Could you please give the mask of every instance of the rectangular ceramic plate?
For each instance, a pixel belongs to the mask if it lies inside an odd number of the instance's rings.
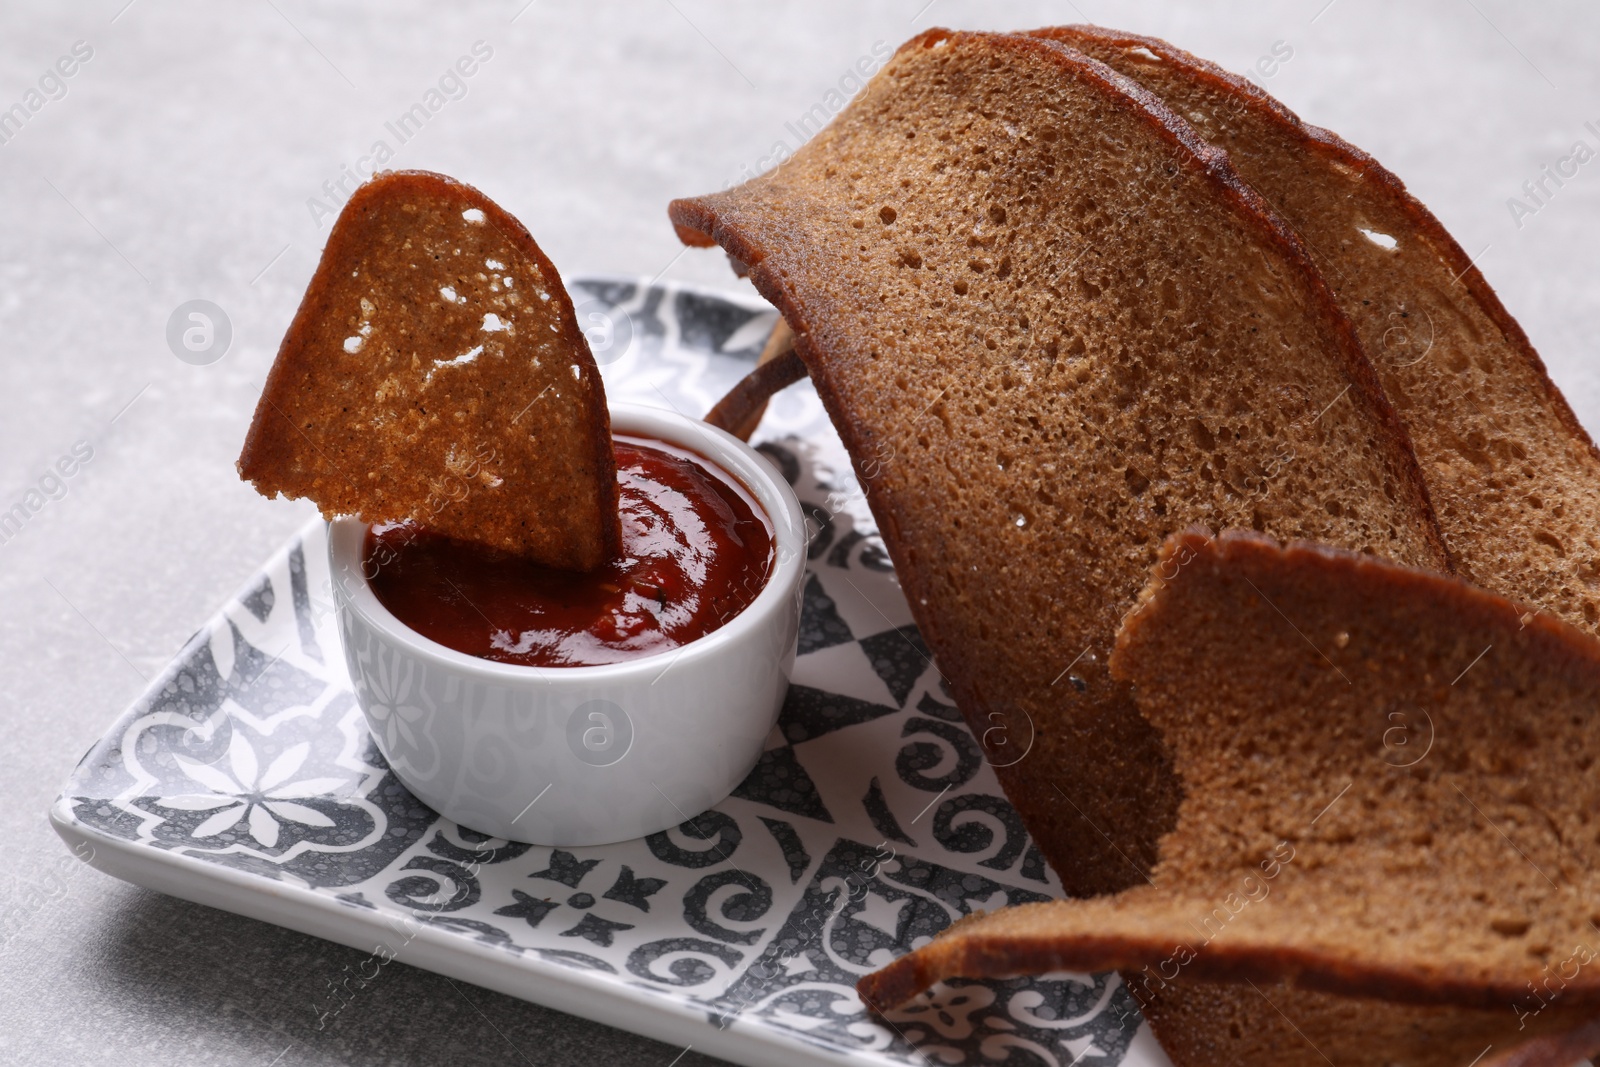
[[[337,643],[321,522],[312,523],[278,553],[197,634],[79,764],[50,813],[58,832],[107,873],[166,893],[285,926],[408,963],[742,1064],[1006,1064],[1145,1067],[1166,1064],[1117,977],[1072,975],[949,984],[885,1022],[864,1013],[853,982],[973,910],[1044,899],[1060,892],[947,694],[911,619],[839,444],[808,385],[776,399],[758,441],[799,492],[814,529],[794,685],[761,762],[730,799],[672,830],[618,845],[566,850],[492,840],[441,819],[396,782],[369,736]],[[571,290],[613,399],[669,405],[696,416],[752,365],[776,313],[758,301],[624,280],[576,279]],[[399,678],[376,701],[388,709],[383,729],[404,730],[419,711]],[[490,774],[500,753],[486,748],[479,768]]]

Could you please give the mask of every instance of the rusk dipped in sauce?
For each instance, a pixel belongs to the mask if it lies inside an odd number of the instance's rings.
[[[274,365],[240,458],[240,473],[264,494],[312,499],[328,521],[328,559],[344,661],[371,740],[400,784],[440,816],[482,834],[540,846],[587,846],[648,837],[727,797],[757,762],[782,707],[797,648],[806,540],[801,510],[790,486],[742,440],[679,413],[606,401],[604,384],[559,273],[519,222],[471,186],[425,171],[376,175],[346,202]]]
[[[588,666],[615,663],[673,649],[718,629],[750,605],[767,582],[774,560],[772,523],[746,488],[707,459],[665,442],[618,435],[614,440],[623,530],[623,555],[591,572],[559,570],[440,536],[411,521],[374,526],[368,534],[364,556],[370,583],[379,601],[409,628],[447,647],[486,659],[537,667]]]

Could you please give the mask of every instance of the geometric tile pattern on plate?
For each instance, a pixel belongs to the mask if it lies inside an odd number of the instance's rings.
[[[781,1031],[828,1059],[844,1051],[880,1063],[1112,1065],[1158,1062],[1130,1049],[1141,1023],[1131,998],[1114,974],[950,983],[885,1021],[868,1016],[852,990],[856,979],[973,911],[1057,896],[1059,887],[1003,796],[917,632],[838,443],[807,385],[777,398],[758,442],[800,494],[812,533],[795,682],[760,763],[731,798],[647,839],[591,848],[541,848],[488,838],[445,821],[411,796],[386,768],[354,698],[335,627],[322,523],[307,526],[201,631],[75,769],[56,811],[83,830],[314,891],[398,930],[423,924],[537,966],[582,969],[622,1000],[661,1002],[718,1028]],[[582,327],[599,320],[608,334],[592,338],[612,399],[669,405],[697,416],[751,364],[774,318],[760,302],[623,279],[577,279],[572,285]],[[404,737],[426,713],[403,674],[377,678],[371,698],[381,729]]]

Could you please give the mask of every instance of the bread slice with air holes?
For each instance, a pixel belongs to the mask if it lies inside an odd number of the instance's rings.
[[[1353,332],[1295,236],[1185,122],[1132,82],[1066,46],[1027,37],[938,30],[910,40],[835,121],[776,172],[719,194],[673,202],[669,213],[686,243],[723,246],[795,330],[797,350],[853,458],[915,617],[1012,802],[1072,894],[1112,891],[1143,879],[1176,812],[1179,791],[1161,742],[1105,667],[1113,636],[1166,534],[1193,523],[1257,528],[1281,537],[1308,537],[1430,568],[1447,565],[1412,453]]]
[[[1494,592],[1530,603],[1591,632],[1600,632],[1600,455],[1524,334],[1463,249],[1394,174],[1337,134],[1306,124],[1258,86],[1159,40],[1084,25],[1035,31],[1089,54],[1137,81],[1190,121],[1203,138],[1226,152],[1238,172],[1297,232],[1363,339],[1386,393],[1409,430],[1448,550],[1462,575]]]
[[[1307,125],[1262,88],[1160,40],[1089,25],[1035,31],[1091,55],[1137,81],[1191,121],[1207,140],[1226,151],[1240,173],[1298,232],[1366,344],[1385,390],[1409,430],[1448,549],[1461,573],[1491,591],[1531,604],[1594,634],[1600,626],[1600,456],[1523,333],[1471,260],[1432,213],[1372,157],[1329,131]],[[1238,1025],[1238,991],[1196,988],[1182,981],[1165,987],[1151,1014],[1160,1031],[1185,1018],[1185,1034],[1162,1036],[1181,1061],[1181,1048],[1201,1044],[1227,1049],[1233,1031],[1273,1031],[1312,1062],[1322,1062],[1308,1045],[1329,1046],[1350,1031],[1350,1011],[1361,1010],[1373,1050],[1394,1047],[1387,1033],[1471,1033],[1472,1025],[1438,1010],[1425,1012],[1367,1001],[1358,1006],[1300,989],[1274,988],[1270,1009],[1252,991],[1244,1000],[1260,1016],[1252,1026]]]
[[[1600,749],[1600,642],[1571,626],[1453,578],[1307,543],[1280,544],[1250,532],[1187,532],[1169,539],[1141,599],[1118,633],[1110,670],[1136,688],[1140,708],[1170,745],[1184,794],[1177,822],[1148,881],[1114,896],[1019,906],[964,921],[860,983],[864,1000],[889,1009],[938,979],[1117,968],[1145,1001],[1176,979],[1241,983],[1233,999],[1253,1008],[1225,1048],[1174,1048],[1176,1062],[1192,1064],[1467,1064],[1491,1045],[1502,1055],[1530,1036],[1564,1031],[1600,1010],[1600,937],[1594,919],[1600,892],[1600,851],[1594,847],[1600,783],[1591,771]],[[1413,1006],[1412,1022],[1449,1017],[1455,1030],[1381,1034],[1360,1024],[1362,1002],[1349,1001],[1344,1032],[1307,1036],[1255,1023],[1271,1013],[1273,980],[1320,992],[1375,997]],[[1600,1050],[1592,1032],[1580,1055]]]
[[[334,224],[321,260],[271,369],[239,460],[239,473],[265,495],[311,498],[327,517],[348,513],[370,522],[415,520],[442,534],[571,570],[590,570],[621,551],[618,491],[603,385],[558,273],[521,224],[478,190],[440,174],[404,170],[382,174],[357,189]]]

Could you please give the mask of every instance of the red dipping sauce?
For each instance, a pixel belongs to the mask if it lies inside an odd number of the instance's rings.
[[[365,572],[379,601],[412,630],[453,649],[491,660],[540,667],[602,665],[671,650],[718,629],[748,607],[768,581],[774,562],[773,528],[758,502],[735,478],[689,450],[665,442],[618,435],[614,441],[620,493],[623,556],[592,573],[562,571],[438,535],[413,522],[387,524],[369,529],[364,550]]]

